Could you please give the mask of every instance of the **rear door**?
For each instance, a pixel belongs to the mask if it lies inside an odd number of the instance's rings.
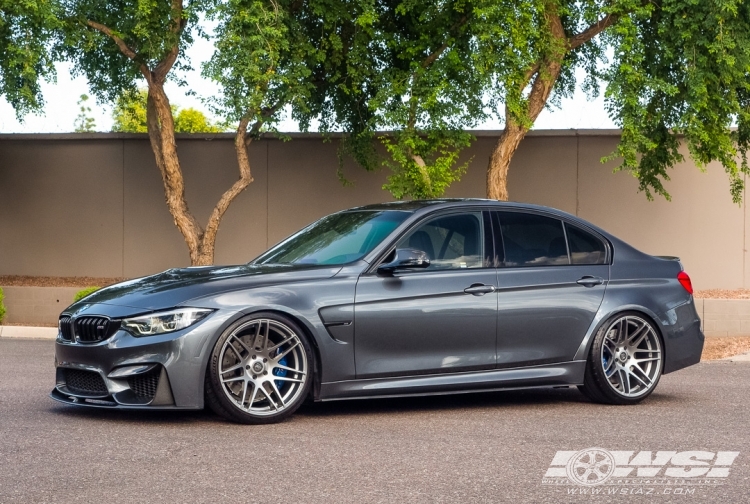
[[[562,362],[572,360],[602,301],[609,274],[609,248],[605,241],[591,232],[564,222],[554,216],[525,211],[500,211],[492,213],[496,229],[496,246],[502,253],[498,275],[498,324],[497,357],[499,368]]]

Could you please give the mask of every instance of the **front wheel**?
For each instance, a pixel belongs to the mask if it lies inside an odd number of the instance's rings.
[[[281,315],[269,313],[259,313],[242,319],[228,328],[218,340],[213,350],[206,376],[206,401],[213,411],[230,420],[242,423],[257,424],[274,423],[285,419],[298,409],[308,394],[311,386],[312,353],[304,333],[293,321]]]
[[[650,395],[656,386],[661,375],[663,356],[663,352],[660,338],[655,327],[640,314],[633,312],[626,312],[612,317],[599,329],[590,350],[584,378],[584,385],[579,388],[587,397],[596,402],[622,405],[638,403]]]

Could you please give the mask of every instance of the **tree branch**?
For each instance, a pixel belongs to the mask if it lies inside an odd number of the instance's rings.
[[[280,99],[272,107],[266,107],[261,109],[260,117],[248,128],[250,116],[249,115],[241,119],[240,126],[244,132],[243,138],[247,147],[250,143],[258,134],[260,129],[267,119],[277,112],[284,104],[286,100]],[[241,126],[244,120],[244,128]]]
[[[174,43],[167,55],[158,63],[154,69],[154,76],[162,83],[171,69],[175,62],[179,53],[180,44],[179,43],[179,36],[185,26],[185,21],[182,17],[183,9],[183,4],[182,0],[172,0],[172,24],[169,30],[178,38]]]
[[[250,185],[253,181],[249,159],[247,150],[249,143],[246,138],[248,134],[247,130],[250,119],[246,116],[240,120],[235,136],[235,147],[240,174],[240,178],[227,190],[223,193],[213,210],[202,238],[202,248],[205,255],[209,247],[213,250],[220,223],[223,216],[234,199]],[[259,119],[255,124],[260,123]]]
[[[569,50],[575,49],[584,44],[603,31],[614,24],[619,20],[619,14],[608,14],[595,23],[591,25],[579,34],[569,37],[567,41]]]
[[[447,40],[442,46],[428,56],[423,62],[421,66],[423,69],[428,67],[434,63],[439,57],[449,46],[449,42]],[[449,29],[448,33],[449,35],[455,30],[466,23],[469,17],[468,15],[465,15],[460,19]]]
[[[137,53],[131,48],[117,35],[107,26],[92,20],[87,20],[86,25],[102,33],[114,41],[114,42],[122,53],[131,60],[139,65],[139,69],[146,79],[149,82],[151,77],[150,71],[145,63],[139,60]]]

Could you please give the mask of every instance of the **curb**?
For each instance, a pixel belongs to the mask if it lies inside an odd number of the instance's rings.
[[[721,360],[725,361],[736,362],[750,362],[750,352],[742,354],[741,354],[721,359]]]
[[[47,327],[14,326],[13,326],[0,326],[0,338],[3,339],[10,338],[33,339],[55,340],[57,336],[58,332],[57,328]]]

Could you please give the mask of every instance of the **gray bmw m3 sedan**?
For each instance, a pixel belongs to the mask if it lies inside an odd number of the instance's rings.
[[[66,404],[119,409],[201,409],[205,405],[229,420],[246,423],[271,423],[288,417],[307,399],[317,401],[575,385],[593,402],[633,405],[652,393],[662,375],[699,362],[704,340],[693,299],[691,282],[677,258],[648,256],[582,219],[554,209],[532,205],[468,199],[401,202],[359,207],[327,216],[296,233],[245,265],[173,269],[103,288],[72,305],[61,314],[56,349],[56,385],[50,397]]]

